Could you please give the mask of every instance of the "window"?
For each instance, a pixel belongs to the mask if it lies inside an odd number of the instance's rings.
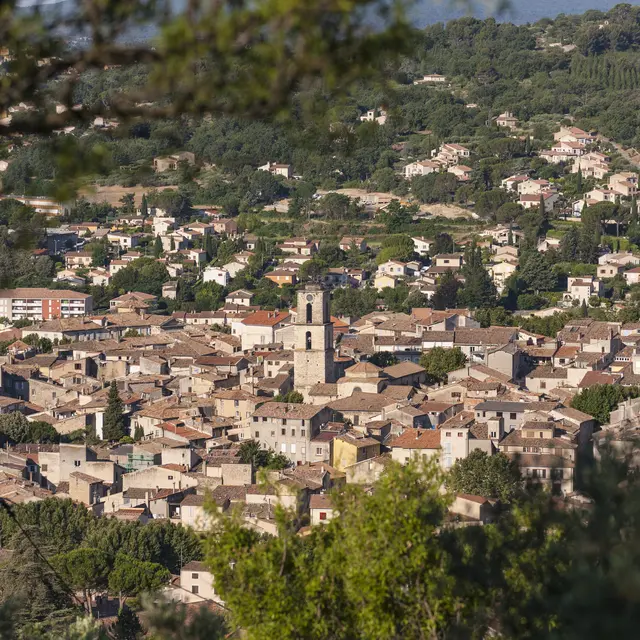
[[[483,411],[482,413],[482,417],[486,417],[486,411]]]
[[[296,445],[295,443],[290,445],[290,452],[293,454],[297,453],[296,452]]]
[[[41,467],[41,471],[44,472],[48,471],[48,464],[42,464]]]
[[[168,478],[168,480],[173,480],[173,475],[169,475]]]
[[[199,592],[199,586],[197,585],[192,585],[192,593],[194,594],[198,594]]]
[[[451,450],[452,446],[450,442],[448,442],[444,444],[444,453],[447,454],[451,454]]]
[[[323,521],[327,519],[327,513],[325,512],[320,512],[319,515],[319,520]]]
[[[517,419],[517,414],[515,413],[510,413],[510,419],[513,420]]]
[[[254,436],[257,440],[259,437],[259,431],[255,431],[254,434]]]
[[[503,412],[499,411],[497,412],[496,413],[496,417],[500,417],[499,418],[503,417]]]
[[[281,430],[281,435],[286,436],[286,430],[287,429],[283,428]]]
[[[305,335],[305,349],[307,350],[311,350],[312,346],[311,332],[307,331]]]
[[[287,420],[285,419],[283,419],[282,422],[283,425],[286,425],[287,424]]]
[[[301,429],[301,437],[305,437],[306,435],[306,431],[305,429]]]
[[[316,455],[323,455],[323,448],[321,447],[317,447],[316,450]]]
[[[275,431],[271,431],[271,436],[272,438],[275,437]]]
[[[80,467],[81,465],[81,461],[77,460],[73,462],[75,467]]]
[[[199,575],[198,573],[192,573],[192,579],[198,579]]]
[[[256,422],[258,422],[258,417],[253,417],[253,421]]]
[[[490,435],[491,438],[497,438],[497,433],[494,431],[492,431]]]
[[[306,454],[306,448],[307,447],[303,446],[301,448],[301,455],[305,456]]]
[[[459,439],[460,438],[463,437],[464,433],[463,435],[463,432],[459,432],[457,435]]]
[[[239,402],[238,400],[234,400],[234,407],[238,407],[239,406]]]
[[[312,305],[311,303],[307,303],[306,308],[306,323],[308,324],[312,323]]]
[[[286,443],[281,443],[281,447],[280,449],[281,453],[286,453]]]
[[[292,428],[291,431],[291,436],[294,437],[295,437],[296,433],[295,428]]]
[[[305,426],[305,420],[303,420],[305,419],[301,420],[301,425],[304,426]]]
[[[546,381],[541,381],[540,384],[540,389],[546,389]]]

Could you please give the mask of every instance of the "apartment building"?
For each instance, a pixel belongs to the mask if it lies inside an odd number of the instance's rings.
[[[311,440],[318,435],[322,426],[326,425],[330,418],[331,412],[329,408],[322,406],[299,404],[291,404],[276,402],[268,402],[257,408],[253,415],[250,432],[250,436],[260,443],[265,448],[269,448],[285,455],[295,464],[301,464],[316,460],[311,448]]]
[[[68,290],[55,290],[43,288],[19,288],[15,289],[0,290],[0,317],[5,317],[11,321],[22,319],[37,320],[48,320],[52,319],[81,317],[92,313],[92,296],[74,291]]]

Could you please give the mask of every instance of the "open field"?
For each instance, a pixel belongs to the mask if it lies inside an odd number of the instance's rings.
[[[94,186],[80,190],[79,195],[85,197],[89,202],[96,203],[106,202],[113,206],[120,206],[120,200],[125,194],[134,193],[136,206],[141,204],[142,195],[149,192],[152,188],[137,185],[133,187],[125,187],[117,185],[112,186]],[[158,191],[175,188],[171,186],[152,187]]]

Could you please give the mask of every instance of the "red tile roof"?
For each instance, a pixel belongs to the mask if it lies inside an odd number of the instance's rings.
[[[263,311],[259,311],[250,315],[243,320],[242,324],[249,326],[274,326],[289,318],[289,312]]]
[[[440,440],[441,434],[440,430],[430,429],[421,429],[407,428],[404,432],[395,438],[389,445],[393,448],[418,449],[440,449]]]

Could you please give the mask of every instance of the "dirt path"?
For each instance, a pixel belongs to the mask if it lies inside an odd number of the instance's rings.
[[[640,156],[635,149],[624,149],[620,144],[609,139],[603,136],[598,136],[598,140],[604,143],[612,145],[620,155],[628,161],[632,165],[636,168],[640,168]]]

